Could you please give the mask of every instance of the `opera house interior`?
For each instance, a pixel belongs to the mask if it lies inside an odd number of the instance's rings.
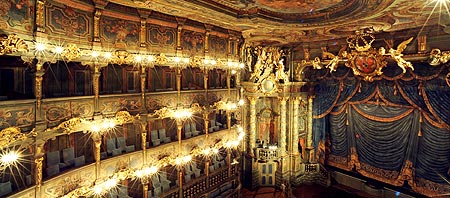
[[[174,198],[259,197],[247,194],[263,188],[275,189],[274,197],[309,197],[299,195],[302,186],[319,186],[324,189],[339,187],[355,197],[450,197],[450,58],[450,0],[87,0],[1,0],[0,9],[0,197],[67,197],[161,197]]]

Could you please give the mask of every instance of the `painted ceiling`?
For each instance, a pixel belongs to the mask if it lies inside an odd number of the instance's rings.
[[[371,27],[377,31],[390,32],[399,31],[414,28],[419,29],[426,26],[440,26],[445,28],[448,23],[450,25],[449,14],[444,7],[450,7],[450,0],[324,0],[203,0],[108,0],[111,2],[141,9],[147,9],[179,17],[187,18],[207,24],[213,24],[224,28],[242,32],[246,42],[256,43],[261,42],[283,45],[306,42],[330,40],[344,38],[352,34],[359,29]]]

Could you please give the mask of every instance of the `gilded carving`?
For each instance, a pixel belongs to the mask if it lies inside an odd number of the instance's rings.
[[[447,51],[441,52],[441,50],[436,48],[434,49],[432,49],[429,56],[428,62],[431,66],[435,66],[446,63],[450,60],[450,51]]]
[[[129,112],[125,111],[120,111],[118,112],[117,112],[114,118],[117,124],[121,125],[134,120],[137,119],[139,119],[139,115],[133,116],[131,116]]]
[[[69,44],[64,48],[63,55],[66,59],[67,61],[71,61],[81,56],[81,52],[80,48],[78,48],[76,44]]]
[[[94,26],[94,41],[98,42],[99,41],[100,33],[99,28],[100,30],[100,18],[102,14],[102,10],[100,9],[96,9],[94,15],[94,23],[93,28]]]
[[[403,71],[403,73],[405,73],[407,68],[409,68],[412,70],[414,70],[414,68],[411,62],[407,61],[402,58],[403,54],[402,53],[407,46],[413,39],[413,37],[410,38],[400,43],[397,47],[397,49],[390,48],[389,50],[389,54],[393,59],[393,60],[397,62],[397,64]]]
[[[1,149],[5,148],[14,143],[20,141],[27,139],[27,135],[21,132],[20,128],[16,127],[9,127],[0,131],[0,149]]]
[[[75,130],[78,126],[84,122],[84,120],[78,117],[75,117],[63,122],[57,126],[52,128],[49,128],[45,130],[47,132],[52,131],[56,131],[60,129],[63,129],[63,133],[65,133],[69,134]]]
[[[28,52],[28,46],[23,39],[19,38],[18,36],[14,34],[7,35],[9,36],[4,35],[0,37],[0,55],[9,54],[19,52]]]
[[[163,65],[167,63],[168,62],[168,58],[166,57],[164,53],[162,53],[158,55],[155,59],[155,63],[159,65]]]
[[[40,187],[42,183],[42,173],[43,165],[42,163],[44,159],[44,157],[39,157],[34,160],[36,167],[35,175],[36,175],[35,181],[36,185],[36,186]]]
[[[268,78],[272,78],[274,84],[279,82],[284,83],[289,83],[289,77],[284,70],[285,70],[284,61],[285,56],[284,51],[276,47],[265,47],[257,46],[259,47],[252,48],[250,47],[246,49],[246,61],[252,72],[249,81],[256,83],[262,83],[268,79]]]
[[[339,65],[339,61],[347,60],[345,66],[351,68],[356,76],[361,76],[366,81],[373,81],[373,77],[378,76],[382,74],[382,69],[388,64],[385,60],[386,56],[390,56],[403,71],[404,74],[408,68],[414,69],[411,63],[403,59],[403,52],[407,45],[411,42],[413,38],[404,41],[395,48],[389,47],[389,53],[386,53],[386,49],[383,47],[379,48],[378,50],[372,47],[372,43],[376,40],[372,33],[373,29],[356,31],[357,34],[347,37],[347,43],[349,48],[354,50],[348,51],[341,51],[337,56],[323,50],[323,57],[331,58],[327,65],[323,65],[319,57],[316,57],[311,63],[314,69],[319,69],[326,68],[330,69],[330,72],[334,72]],[[301,80],[301,73],[306,63],[306,61],[297,67],[296,72],[296,78]]]
[[[44,15],[45,9],[44,11],[45,6],[44,5],[46,0],[38,0],[36,6],[36,24],[38,28],[37,30],[40,32],[44,32],[46,30],[42,27],[44,27],[44,23],[45,19],[44,20]]]

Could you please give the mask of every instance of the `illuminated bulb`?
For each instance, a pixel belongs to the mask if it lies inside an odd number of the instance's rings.
[[[208,59],[204,59],[203,63],[204,61],[204,64],[209,64],[210,62],[210,60]]]
[[[234,62],[228,61],[227,65],[230,67],[234,64],[232,63]]]
[[[99,132],[100,130],[100,129],[97,125],[93,125],[91,129],[91,131],[95,132]]]
[[[107,121],[103,121],[101,125],[101,128],[105,129],[109,128],[109,123]]]
[[[36,51],[44,51],[46,47],[45,48],[45,44],[41,43],[36,43],[35,47]]]
[[[203,150],[204,155],[209,155],[211,151],[211,149],[209,148]]]
[[[177,165],[181,165],[182,163],[182,159],[178,157],[178,158],[175,159],[175,164]]]
[[[158,172],[158,167],[156,166],[152,166],[149,168],[148,169],[149,174],[154,174]]]
[[[245,104],[245,101],[242,99],[240,99],[238,103],[241,107],[242,106]]]
[[[99,195],[101,195],[103,191],[103,189],[100,185],[96,185],[96,187],[95,185],[93,189],[94,193],[94,194]]]
[[[232,147],[232,143],[230,142],[226,142],[225,147],[230,148]]]
[[[216,148],[213,148],[212,150],[214,154],[216,154],[220,151]]]
[[[112,57],[112,53],[110,52],[106,52],[105,51],[104,56],[106,59],[110,59]]]
[[[96,51],[92,51],[91,56],[95,58],[97,58],[99,55],[100,54]]]
[[[237,73],[237,71],[236,70],[232,70],[231,73],[233,75]]]
[[[179,57],[175,57],[174,60],[177,64],[178,63],[181,61],[181,58]]]
[[[152,55],[148,55],[150,56],[147,56],[147,61],[149,62],[153,62],[154,61],[154,57]]]
[[[10,151],[10,152],[1,156],[1,163],[5,165],[9,165],[14,163],[17,162],[18,158],[19,158],[19,154],[15,151]]]
[[[245,67],[245,64],[244,63],[240,63],[239,65],[239,69],[240,67],[241,69]]]
[[[113,188],[117,186],[118,182],[117,179],[113,178],[111,178],[104,182],[104,184],[103,184],[105,188],[106,189],[108,190]]]
[[[54,53],[59,54],[61,54],[64,50],[64,48],[60,46],[56,46],[54,50]]]
[[[181,109],[183,110],[179,110],[175,112],[174,113],[174,117],[177,119],[181,119],[188,118],[192,116],[192,112],[190,112],[190,111],[186,109]]]
[[[215,60],[211,60],[211,65],[216,65],[217,63]]]
[[[190,155],[185,156],[183,158],[183,162],[186,163],[187,163],[192,160],[192,156]]]
[[[238,62],[234,62],[233,65],[234,67],[238,67],[239,63]]]
[[[242,141],[244,137],[243,135],[239,135],[238,137],[238,141]]]
[[[189,63],[189,58],[183,58],[183,62],[185,63]]]
[[[142,61],[142,57],[140,55],[136,55],[135,58],[136,63],[137,62],[141,62]]]
[[[144,171],[140,170],[136,170],[135,173],[136,176],[140,178],[142,178],[144,175]]]

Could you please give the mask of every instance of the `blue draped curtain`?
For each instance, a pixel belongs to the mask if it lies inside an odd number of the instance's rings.
[[[373,82],[366,82],[349,74],[348,68],[339,68],[336,74],[325,76],[322,72],[315,87],[315,98],[313,104],[313,145],[317,148],[320,141],[329,141],[329,152],[326,157],[326,163],[331,166],[351,171],[356,171],[363,175],[397,186],[409,185],[414,191],[431,196],[450,192],[450,159],[450,88],[445,81],[445,76],[450,70],[449,66],[433,67],[416,63],[414,72],[409,70],[404,74],[396,67],[388,67],[383,70],[384,74]]]

